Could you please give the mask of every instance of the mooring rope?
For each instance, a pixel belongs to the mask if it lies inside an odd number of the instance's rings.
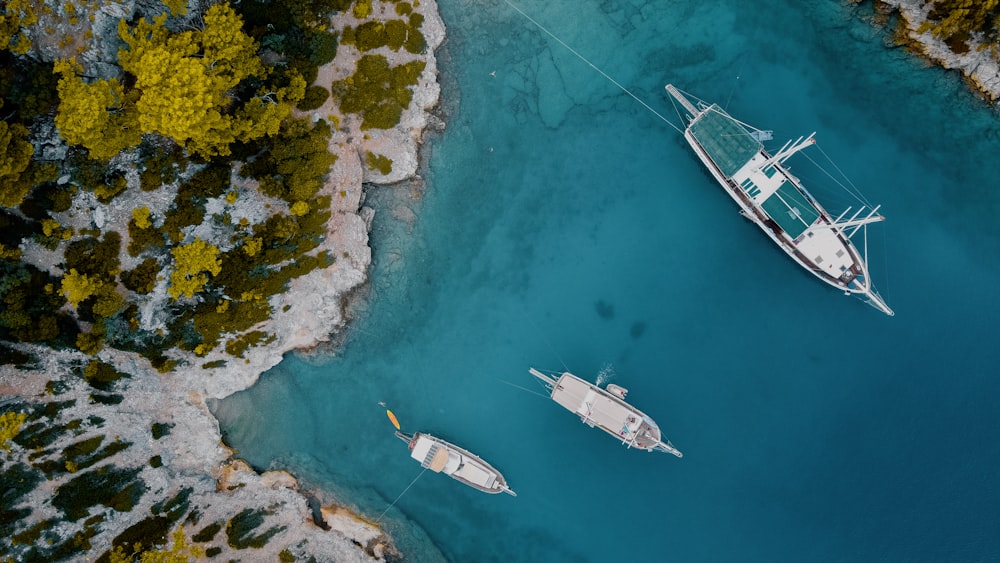
[[[383,517],[402,497],[425,472],[426,472],[427,468],[424,468],[413,480],[380,515],[376,520],[376,523],[379,523]]]
[[[541,397],[546,399],[550,398],[549,396],[510,382],[502,379],[497,378],[498,381],[505,384],[510,386]]]
[[[670,126],[678,132],[683,134],[683,130],[678,127],[672,122],[663,116],[622,85],[607,74],[541,24],[508,0],[504,0],[505,3],[548,35],[601,75],[635,100],[645,108]]]

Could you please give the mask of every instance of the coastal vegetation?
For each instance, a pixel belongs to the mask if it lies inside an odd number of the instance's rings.
[[[331,266],[349,253],[326,242],[332,214],[327,175],[337,161],[331,138],[350,114],[363,129],[397,127],[424,66],[417,55],[427,50],[420,15],[406,2],[359,0],[248,0],[197,5],[181,0],[150,2],[78,0],[55,4],[10,0],[0,6],[0,302],[0,364],[43,372],[57,360],[69,375],[44,382],[45,394],[0,405],[0,479],[6,485],[0,509],[0,552],[23,561],[50,561],[86,557],[100,561],[186,561],[263,546],[287,528],[273,521],[275,506],[241,508],[224,515],[214,507],[210,522],[198,524],[211,505],[189,490],[164,490],[162,472],[175,456],[164,444],[181,439],[170,420],[147,419],[141,426],[151,444],[139,444],[134,434],[124,439],[104,426],[129,423],[119,413],[141,410],[128,390],[142,378],[187,367],[218,371],[276,339],[268,322],[292,280]],[[335,59],[343,41],[329,19],[339,12],[353,17],[351,47],[367,52],[380,46],[406,53],[410,62],[394,66],[384,55],[367,53],[345,81],[318,84],[319,68]],[[95,552],[91,541],[112,522],[118,527],[107,551]],[[368,167],[389,173],[392,160],[366,152]],[[308,113],[332,103],[335,111],[325,119]],[[106,26],[110,14],[130,14]],[[34,494],[46,482],[48,496]]]
[[[944,40],[955,53],[968,52],[970,39],[976,39],[984,47],[997,41],[1000,30],[1000,0],[933,0],[927,21],[920,26],[919,31],[931,31],[935,36]]]
[[[352,76],[332,84],[306,86],[337,53],[338,35],[327,31],[326,14],[343,9],[362,16],[372,13],[372,3],[355,4],[344,0],[316,0],[304,3],[288,1],[212,5],[202,14],[186,14],[182,2],[167,3],[165,10],[118,22],[118,74],[95,78],[72,53],[45,66],[23,61],[18,55],[28,36],[24,30],[38,22],[30,3],[7,3],[3,30],[9,48],[2,53],[8,61],[54,78],[34,81],[52,92],[29,99],[10,75],[0,85],[11,117],[0,123],[0,193],[2,238],[0,299],[9,305],[0,316],[0,340],[69,346],[94,355],[106,346],[140,353],[161,369],[178,365],[167,358],[174,348],[206,355],[223,343],[237,355],[270,339],[248,330],[271,315],[266,299],[283,291],[291,279],[335,262],[330,252],[313,252],[325,236],[330,196],[320,195],[326,173],[337,159],[327,148],[332,129],[325,121],[293,117],[297,103],[305,110],[320,107],[333,92],[341,114],[360,114],[363,129],[394,127],[412,99],[412,88],[424,67],[420,60],[392,67],[383,55],[363,55]],[[369,20],[345,31],[349,43],[364,51],[383,46],[415,53],[427,48],[419,29],[423,18],[405,2],[397,2],[395,12],[405,19]],[[125,224],[81,222],[93,200],[105,205],[136,190],[171,200],[166,206],[136,205]],[[29,131],[49,119],[65,142],[66,159],[52,160],[37,152]],[[20,253],[27,242],[62,257],[56,268],[40,269]],[[232,212],[206,213],[221,200],[227,209],[263,205],[271,211],[259,220],[232,219]],[[368,166],[386,173],[392,169],[389,158],[368,154]],[[148,309],[165,293],[176,303],[169,308]],[[126,268],[118,253],[131,257]]]

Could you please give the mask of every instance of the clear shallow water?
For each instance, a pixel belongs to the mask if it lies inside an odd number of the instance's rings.
[[[958,78],[883,46],[883,35],[834,1],[807,8],[788,1],[753,7],[743,2],[572,2],[560,0],[517,4],[663,115],[676,119],[662,89],[666,81],[727,106],[735,116],[775,132],[776,141],[817,130],[820,145],[889,219],[870,230],[871,268],[896,317],[889,318],[832,290],[801,271],[738,213],[673,130],[501,2],[441,2],[449,37],[442,62],[449,127],[432,145],[427,193],[418,204],[403,194],[377,189],[368,201],[377,208],[372,296],[338,356],[320,362],[290,357],[252,388],[215,405],[226,439],[257,467],[285,467],[376,518],[420,472],[376,403],[387,401],[408,431],[429,430],[477,452],[504,472],[519,497],[482,495],[440,475],[425,474],[384,518],[412,561],[465,561],[990,560],[1000,557],[995,469],[1000,463],[996,337],[1000,196],[997,191],[1000,120],[967,92]],[[683,459],[624,449],[550,402],[506,383],[536,389],[526,367],[568,368],[593,380],[610,363],[616,381],[686,455]],[[415,225],[392,219],[400,206],[419,208]],[[807,180],[820,179],[806,161],[793,160],[793,169]]]

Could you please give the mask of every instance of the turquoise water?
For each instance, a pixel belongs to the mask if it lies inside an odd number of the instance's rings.
[[[675,131],[501,2],[441,2],[449,37],[441,58],[448,129],[429,145],[428,189],[420,202],[388,189],[373,190],[368,202],[376,208],[371,295],[336,358],[288,358],[252,388],[215,405],[227,441],[257,468],[288,467],[326,498],[338,497],[376,518],[421,471],[392,432],[379,400],[393,408],[406,430],[433,432],[477,452],[502,470],[519,497],[484,495],[440,475],[425,473],[383,518],[411,561],[744,561],[997,560],[1000,556],[1000,493],[995,475],[1000,462],[996,331],[1000,269],[999,120],[956,77],[884,45],[886,35],[837,2],[719,2],[525,1],[517,4],[660,113],[678,122],[662,88],[667,81],[728,107],[731,114],[775,133],[775,143],[817,130],[820,146],[889,219],[869,230],[870,263],[876,282],[897,316],[891,319],[805,274],[737,213]],[[529,366],[572,371],[593,380],[602,369],[657,421],[685,458],[627,450],[543,397],[526,371]],[[818,188],[823,177],[797,156],[791,166],[834,210],[848,199]],[[393,219],[401,205],[419,210],[415,224]]]

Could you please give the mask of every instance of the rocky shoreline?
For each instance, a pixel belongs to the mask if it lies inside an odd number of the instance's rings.
[[[920,31],[922,25],[928,21],[928,15],[933,7],[933,3],[922,0],[876,0],[876,8],[885,13],[898,13],[900,20],[896,39],[921,56],[946,69],[959,71],[970,85],[984,96],[991,105],[997,106],[1000,101],[1000,47],[994,44],[984,43],[982,38],[973,37],[968,43],[968,50],[963,53],[955,53],[942,38],[935,37],[931,31]]]
[[[272,297],[272,318],[259,328],[276,337],[271,343],[247,349],[242,359],[236,361],[220,349],[203,357],[188,354],[174,371],[162,375],[139,355],[106,348],[95,357],[130,377],[117,382],[111,399],[103,398],[78,373],[91,358],[77,351],[55,352],[43,346],[20,348],[42,360],[28,371],[9,365],[0,366],[0,391],[5,403],[34,413],[21,437],[28,446],[5,452],[4,464],[34,464],[49,455],[57,465],[82,443],[99,443],[102,448],[82,459],[80,468],[96,459],[112,468],[134,468],[132,485],[109,481],[98,486],[123,487],[115,502],[138,491],[137,502],[90,510],[90,519],[65,522],[50,498],[77,478],[77,465],[52,468],[49,478],[23,493],[16,505],[32,509],[23,519],[31,531],[19,533],[12,544],[28,545],[38,537],[75,548],[72,557],[93,559],[112,550],[113,541],[129,531],[164,525],[168,506],[183,506],[185,511],[174,511],[185,534],[223,560],[386,561],[402,557],[380,526],[335,503],[314,511],[296,479],[285,471],[256,472],[222,442],[219,425],[205,404],[252,386],[261,374],[279,363],[287,352],[314,349],[344,329],[348,296],[366,283],[372,255],[367,240],[375,212],[363,204],[364,183],[394,184],[418,177],[419,153],[425,130],[444,126],[430,112],[440,101],[435,52],[446,36],[435,0],[413,2],[413,11],[423,16],[422,30],[428,47],[421,55],[379,48],[393,66],[417,59],[425,63],[411,103],[394,129],[361,131],[361,117],[340,114],[332,101],[303,115],[337,122],[328,149],[338,156],[319,195],[330,196],[332,210],[325,239],[316,251],[328,251],[337,258],[332,265],[293,279],[287,291]],[[349,76],[362,54],[354,45],[341,45],[333,62],[320,67],[316,83],[329,87],[331,82]],[[391,171],[384,173],[365,165],[365,156],[372,153],[391,158]],[[360,24],[349,11],[330,20],[335,31]],[[122,199],[112,202],[126,220],[134,202]]]

